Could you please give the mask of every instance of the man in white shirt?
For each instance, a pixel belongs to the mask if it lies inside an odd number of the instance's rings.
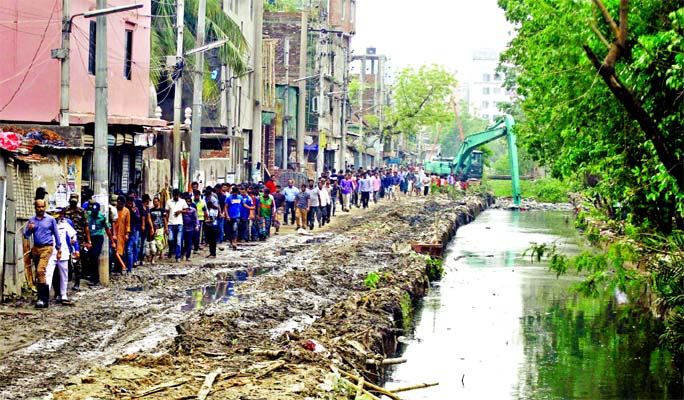
[[[310,195],[310,209],[308,221],[310,230],[313,230],[314,226],[314,217],[319,223],[319,227],[321,226],[320,221],[320,211],[319,209],[321,205],[320,192],[319,188],[317,186],[313,186],[311,181],[308,191]]]
[[[329,190],[325,187],[321,179],[318,184],[319,197],[320,201],[319,210],[319,217],[317,217],[319,223],[319,227],[324,226],[326,222],[329,222],[328,208],[331,203],[331,199]]]
[[[169,258],[175,257],[177,262],[179,262],[181,257],[183,226],[183,213],[187,212],[188,206],[186,201],[180,198],[180,193],[178,189],[173,189],[172,195],[172,199],[166,202],[165,230],[168,237],[169,253]]]

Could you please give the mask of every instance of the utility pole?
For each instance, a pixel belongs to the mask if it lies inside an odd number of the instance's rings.
[[[227,134],[229,135],[232,133],[230,121],[230,90],[229,90],[231,78],[228,75],[228,69],[226,63],[221,66],[221,80],[220,111],[220,121],[221,125],[227,128]]]
[[[322,144],[322,137],[324,136],[323,129],[323,122],[325,98],[325,83],[324,76],[323,53],[324,46],[328,39],[323,37],[325,35],[322,31],[320,37],[319,64],[319,91],[318,110],[319,114],[318,135],[318,142],[316,168],[317,178],[322,175],[324,167],[324,150]]]
[[[202,122],[203,75],[204,63],[204,51],[198,51],[195,56],[195,67],[193,85],[193,102],[192,127],[190,149],[189,176],[187,181],[192,182],[196,175],[199,170],[200,148],[200,141]],[[198,16],[196,38],[196,49],[204,46],[205,37],[206,5],[206,0],[199,0],[198,9]]]
[[[108,156],[108,121],[107,98],[108,94],[107,75],[107,18],[105,14],[96,17],[96,53],[95,57],[96,67],[95,92],[95,117],[93,167],[93,188],[104,213],[108,212],[109,199],[108,194],[109,187],[108,180],[109,165]],[[98,261],[98,269],[101,285],[109,285],[109,251],[103,251]],[[103,9],[107,7],[106,0],[97,0],[96,5],[97,9]],[[105,235],[103,248],[109,249],[107,237]]]
[[[176,75],[174,82],[174,105],[173,128],[173,147],[172,178],[172,184],[173,188],[178,188],[181,172],[180,163],[181,141],[181,134],[180,130],[181,120],[183,83],[182,78],[184,65],[183,58],[183,43],[184,21],[184,0],[177,0],[176,23],[177,34],[176,51],[176,67],[182,69],[174,71]]]
[[[346,108],[348,88],[348,61],[349,63],[348,54],[348,47],[343,47],[345,60],[344,65],[345,69],[343,75],[343,87],[341,111],[340,121],[341,121],[341,143],[340,154],[341,152],[340,162],[338,166],[340,170],[345,171],[346,169],[347,140]]]
[[[70,78],[70,33],[71,29],[70,6],[70,0],[62,0],[62,38],[61,71],[60,102],[60,126],[69,126],[69,114]]]
[[[297,119],[296,150],[296,159],[299,166],[299,172],[306,171],[308,161],[305,157],[304,149],[305,143],[307,112],[306,114],[307,95],[307,79],[299,79],[299,97]],[[300,39],[301,46],[299,64],[299,77],[305,77],[308,71],[307,67],[308,43],[308,13],[302,11]]]
[[[254,72],[252,76],[253,82],[253,105],[253,119],[251,147],[252,149],[252,171],[250,171],[250,178],[256,182],[263,177],[262,173],[263,169],[262,160],[262,107],[261,107],[263,88],[262,42],[263,24],[263,0],[255,0],[254,5],[255,25],[254,38]],[[256,169],[258,165],[262,165],[260,169]]]
[[[286,84],[285,89],[283,119],[283,158],[282,169],[287,171],[288,163],[288,135],[289,113],[289,58],[290,46],[289,37],[286,37],[284,43],[284,57],[285,79]]]

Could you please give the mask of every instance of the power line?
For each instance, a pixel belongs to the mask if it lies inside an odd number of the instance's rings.
[[[13,101],[21,89],[27,77],[37,58],[39,52],[47,35],[46,36],[47,31],[50,26],[53,17],[59,0],[55,0],[51,14],[43,32],[43,35],[38,45],[31,61],[21,81],[14,92],[9,100],[0,110],[0,112],[4,111]]]

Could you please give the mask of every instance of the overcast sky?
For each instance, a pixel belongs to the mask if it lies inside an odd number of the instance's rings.
[[[509,33],[512,29],[505,19],[503,11],[497,5],[497,0],[357,0],[356,25],[356,34],[352,40],[353,54],[364,54],[366,47],[376,47],[378,53],[389,56],[392,69],[398,69],[408,65],[416,66],[433,63],[440,64],[451,70],[458,70],[457,78],[462,81],[466,80],[467,67],[472,56],[473,50],[480,48],[493,48],[502,51],[510,39]]]

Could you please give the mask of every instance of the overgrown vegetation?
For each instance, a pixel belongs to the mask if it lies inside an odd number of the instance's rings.
[[[665,329],[660,338],[662,344],[672,351],[679,361],[684,361],[684,232],[676,231],[669,235],[655,234],[632,228],[625,229],[628,234],[618,240],[609,241],[604,236],[600,236],[595,222],[591,222],[587,224],[587,232],[593,232],[592,244],[598,246],[572,257],[559,253],[555,243],[533,243],[524,254],[530,256],[532,260],[540,261],[544,257],[548,258],[550,269],[560,275],[570,272],[583,274],[586,278],[573,288],[586,296],[594,296],[601,292],[618,289],[624,293],[636,294],[637,298],[644,293],[651,293],[657,298],[651,306],[655,314],[665,318]]]
[[[586,253],[574,258],[552,257],[552,266],[558,273],[578,269],[589,274],[583,288],[589,291],[619,286],[636,285],[655,295],[655,306],[667,325],[661,340],[682,357],[684,340],[684,291],[682,257],[682,232],[684,228],[684,87],[684,8],[680,0],[608,0],[539,2],[535,0],[498,0],[508,19],[515,26],[516,36],[502,56],[502,69],[506,74],[507,86],[520,96],[509,108],[516,118],[519,143],[534,159],[549,170],[553,177],[579,179],[590,204],[602,218],[601,223],[584,222],[589,240],[601,244],[602,251]],[[602,244],[603,230],[613,230],[625,237]]]
[[[430,281],[436,281],[441,280],[445,272],[443,266],[443,261],[441,258],[437,258],[426,256],[425,260],[426,264],[426,270]]]
[[[524,180],[520,181],[521,197],[534,199],[539,202],[558,203],[566,203],[570,201],[568,195],[570,193],[580,189],[578,185],[552,178],[544,178],[535,180]],[[483,179],[482,185],[492,191],[496,197],[512,197],[512,186],[510,180],[499,180]]]

